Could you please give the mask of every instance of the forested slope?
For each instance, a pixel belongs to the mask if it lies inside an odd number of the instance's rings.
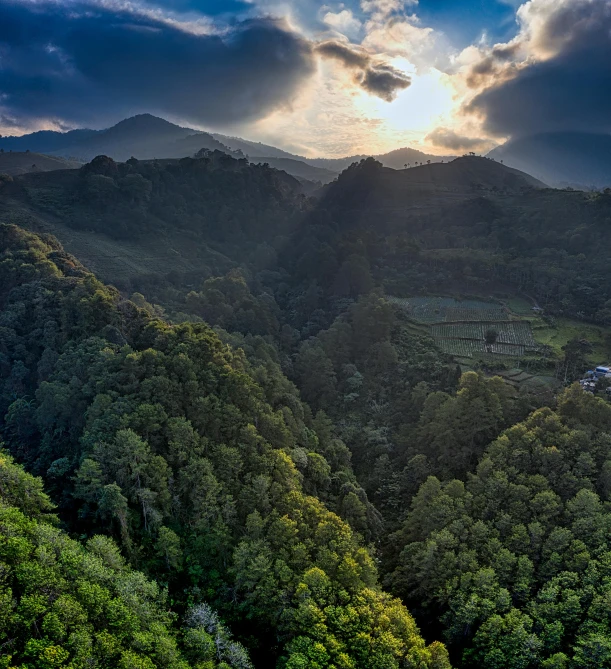
[[[116,538],[130,563],[169,587],[170,597],[178,612],[205,601],[215,606],[262,666],[307,667],[449,667],[445,648],[437,642],[427,647],[405,607],[378,588],[375,562],[364,541],[376,517],[350,469],[348,452],[320,413],[314,417],[288,381],[279,395],[274,380],[258,384],[245,357],[222,342],[206,324],[169,326],[101,284],[51,239],[42,240],[11,225],[0,227],[0,417],[0,428],[8,449],[33,472],[44,477],[64,524],[79,535],[107,534]]]
[[[466,373],[435,345],[429,331],[384,296],[424,294],[529,295],[546,304],[546,319],[569,314],[581,322],[610,323],[609,269],[605,254],[585,254],[609,246],[610,195],[549,190],[493,161],[473,158],[394,173],[371,159],[351,167],[316,198],[303,197],[294,179],[214,152],[192,160],[117,163],[102,157],[77,172],[27,176],[1,186],[3,218],[90,239],[92,249],[105,242],[124,261],[140,250],[142,257],[128,276],[116,274],[121,292],[100,282],[48,235],[36,236],[8,224],[0,233],[0,432],[9,452],[32,473],[42,476],[65,529],[85,541],[98,534],[113,537],[127,562],[168,591],[169,609],[179,617],[167,628],[185,662],[192,661],[181,639],[190,608],[204,603],[214,608],[259,667],[448,667],[445,640],[454,666],[511,669],[611,667],[606,623],[609,405],[570,388],[563,396],[514,388],[481,363]],[[579,373],[586,368],[585,341],[578,337],[560,352]],[[153,242],[167,251],[160,263],[146,254]],[[115,266],[103,259],[99,266],[113,278]],[[425,632],[426,646],[406,605]]]
[[[2,666],[17,669],[64,667],[74,668],[101,667],[124,669],[187,669],[194,667],[209,669],[248,669],[252,666],[244,649],[233,641],[212,610],[205,604],[192,608],[181,627],[177,622],[177,616],[167,610],[167,592],[138,572],[128,567],[114,542],[104,535],[93,536],[83,547],[57,528],[57,518],[51,514],[52,504],[42,490],[42,482],[27,474],[4,453],[0,453],[0,565],[2,576],[0,588],[0,642]]]
[[[584,392],[576,385],[563,392],[554,411],[546,407],[532,414],[527,420],[510,428],[487,448],[473,473],[462,480],[428,478],[414,498],[403,526],[392,539],[396,557],[387,582],[412,605],[437,629],[441,625],[449,645],[462,652],[463,667],[534,667],[584,669],[611,666],[611,629],[609,625],[609,599],[611,595],[611,555],[609,544],[611,513],[609,502],[611,463],[611,406]]]

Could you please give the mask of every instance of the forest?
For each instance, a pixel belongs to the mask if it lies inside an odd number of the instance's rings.
[[[609,246],[610,195],[540,188],[488,160],[475,158],[395,172],[370,159],[355,163],[313,198],[287,174],[213,151],[180,161],[115,161],[101,156],[79,170],[0,179],[0,657],[5,669],[155,668],[402,669],[585,669],[611,666],[611,406],[603,394],[587,394],[569,379],[543,394],[515,388],[483,363],[466,369],[390,298],[395,295],[528,296],[545,307],[546,316],[603,328],[611,324],[611,277],[606,256],[596,252]],[[118,250],[156,236],[174,250],[190,246],[194,269],[131,274],[112,281],[110,266],[95,276],[70,249],[74,233],[109,238]],[[579,337],[563,346],[558,363],[586,372],[588,344]]]

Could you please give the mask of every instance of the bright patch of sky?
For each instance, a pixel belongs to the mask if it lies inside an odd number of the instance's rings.
[[[13,57],[0,64],[0,91],[0,132],[48,127],[65,127],[90,122],[81,101],[96,99],[107,106],[100,110],[98,125],[122,120],[116,116],[149,111],[197,127],[272,143],[302,155],[337,156],[358,153],[379,153],[406,145],[447,155],[450,139],[454,148],[503,140],[505,123],[485,123],[493,104],[479,94],[513,78],[538,58],[551,57],[542,49],[554,25],[593,25],[575,22],[568,13],[576,8],[589,17],[594,8],[611,11],[611,0],[528,0],[456,0],[35,0],[0,0],[0,21],[26,26],[20,32],[36,36],[43,28],[50,34],[34,46],[15,29],[4,35]],[[121,38],[120,67],[109,66],[88,48]],[[74,40],[68,24],[84,25],[93,37],[85,44]],[[59,65],[45,49],[56,41],[67,55]],[[157,69],[138,68],[148,58],[157,58]],[[66,117],[64,99],[82,114]],[[563,23],[553,19],[561,6],[568,17]],[[65,60],[72,69],[56,77]],[[31,8],[44,8],[50,19],[42,21],[40,12]],[[163,87],[171,86],[174,95],[164,95]],[[24,89],[31,94],[32,103],[23,97]],[[89,5],[97,6],[99,12],[89,13]],[[56,85],[66,92],[53,94]]]

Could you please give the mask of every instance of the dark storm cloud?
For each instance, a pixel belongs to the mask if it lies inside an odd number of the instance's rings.
[[[331,40],[317,44],[316,51],[322,56],[340,61],[348,68],[354,68],[365,69],[371,64],[371,57],[367,52],[352,45],[342,42]]]
[[[473,138],[460,135],[448,128],[438,128],[427,135],[425,139],[433,145],[437,147],[455,151],[475,151],[490,148],[490,141],[479,138]]]
[[[478,88],[488,80],[499,73],[505,72],[507,75],[507,63],[511,63],[512,60],[516,55],[519,49],[519,43],[514,45],[500,46],[495,47],[488,55],[472,66],[467,78],[467,83],[470,88]]]
[[[395,98],[398,91],[408,88],[411,84],[411,79],[406,75],[393,67],[385,65],[374,67],[369,67],[360,81],[362,87],[369,92],[389,102]]]
[[[8,2],[0,0],[0,110],[5,116],[19,118],[22,123],[34,118],[51,118],[76,123],[102,123],[119,115],[141,111],[163,112],[197,123],[225,124],[259,118],[291,100],[315,67],[311,46],[280,22],[260,19],[236,24],[224,35],[197,34],[145,12],[116,9],[111,5]]]
[[[317,45],[316,50],[321,56],[339,61],[349,70],[353,71],[354,82],[368,92],[390,102],[395,98],[398,91],[408,88],[411,84],[411,79],[404,73],[389,65],[376,62],[369,53],[362,49],[346,43],[334,40],[330,40]]]
[[[544,56],[510,71],[509,76],[501,77],[502,83],[489,85],[467,106],[467,110],[484,116],[486,130],[500,136],[509,135],[515,137],[547,131],[571,130],[593,132],[611,132],[611,0],[567,0],[552,6],[547,15],[539,16],[539,25],[531,48]],[[494,75],[504,70],[500,65],[489,70]],[[481,64],[480,76],[486,76],[486,64]],[[549,53],[555,54],[547,59]]]

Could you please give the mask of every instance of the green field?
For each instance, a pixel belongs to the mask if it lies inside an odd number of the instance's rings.
[[[431,333],[434,338],[447,339],[464,339],[484,341],[488,330],[494,329],[497,333],[496,343],[532,348],[536,348],[537,344],[533,336],[532,329],[530,323],[517,321],[513,322],[481,322],[434,324],[431,329]]]
[[[536,351],[537,346],[529,320],[512,320],[512,312],[503,304],[470,299],[461,300],[445,297],[416,297],[404,298],[390,297],[390,301],[405,311],[412,318],[413,327],[426,328],[443,352],[467,362],[474,359],[520,358],[530,351]],[[497,332],[497,339],[494,344],[486,344],[486,334],[491,328]]]
[[[510,311],[517,316],[533,316],[533,303],[526,299],[519,297],[513,297],[508,299],[506,303],[507,306]]]
[[[461,358],[468,358],[479,357],[483,355],[494,356],[509,356],[515,358],[519,358],[525,355],[526,351],[526,346],[520,345],[498,343],[491,345],[487,345],[484,341],[480,341],[472,339],[436,339],[436,343],[443,352]]]
[[[534,339],[538,344],[549,346],[557,356],[562,356],[562,347],[573,339],[586,339],[592,346],[592,353],[587,357],[592,364],[604,364],[611,358],[610,341],[611,331],[607,328],[562,318],[555,319],[552,325],[539,318],[532,321]]]
[[[453,298],[441,297],[416,297],[408,298],[388,297],[389,300],[406,311],[413,319],[419,322],[429,324],[458,321],[478,321],[483,319],[489,321],[501,321],[508,319],[508,311],[504,306],[498,303],[475,300],[457,300]]]

